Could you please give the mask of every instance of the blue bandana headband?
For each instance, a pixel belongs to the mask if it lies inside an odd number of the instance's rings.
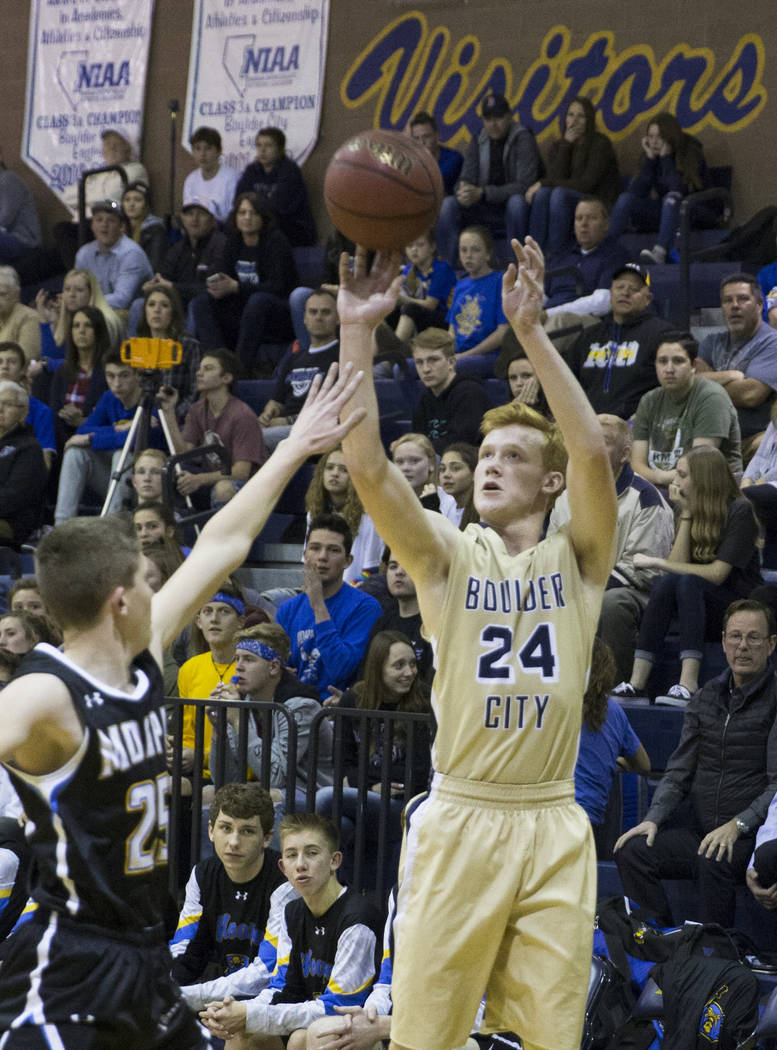
[[[254,638],[240,638],[236,644],[236,649],[244,649],[268,661],[276,659],[283,663],[279,653],[268,645]]]
[[[229,605],[235,609],[240,616],[243,616],[245,612],[245,607],[243,602],[238,598],[220,591],[219,590],[209,601],[209,603],[217,602]]]

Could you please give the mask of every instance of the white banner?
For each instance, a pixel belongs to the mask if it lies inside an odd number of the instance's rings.
[[[224,162],[239,172],[256,159],[254,141],[258,129],[273,125],[285,131],[288,155],[301,165],[316,144],[320,120],[327,42],[329,0],[195,0],[185,117],[183,128],[183,145],[188,150],[191,133],[201,125],[217,128],[222,137]]]
[[[68,188],[75,186],[84,170],[102,166],[101,131],[113,127],[132,143],[136,155],[141,133],[153,0],[30,0],[30,25],[25,122],[21,157],[63,201]]]

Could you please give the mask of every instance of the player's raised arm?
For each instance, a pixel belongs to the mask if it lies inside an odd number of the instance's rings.
[[[346,421],[340,422],[341,410],[357,388],[362,376],[350,368],[343,369],[338,377],[334,364],[323,381],[317,376],[288,437],[279,443],[272,456],[224,507],[207,523],[188,558],[154,597],[152,604],[152,648],[167,645],[227,576],[245,560],[252,543],[263,527],[288,481],[309,457],[328,450],[341,442],[345,434],[361,420],[363,412],[351,413]]]
[[[367,273],[365,249],[357,247],[352,273],[347,255],[341,256],[338,312],[340,319],[340,361],[364,372],[364,379],[346,406],[344,415],[361,410],[365,416],[343,442],[343,450],[349,472],[359,496],[379,535],[418,585],[433,585],[446,576],[456,527],[442,516],[425,511],[404,476],[387,458],[380,438],[378,405],[372,374],[373,352],[372,331],[394,307],[399,288],[399,254],[377,253],[371,271]]]
[[[503,277],[503,311],[532,364],[553,415],[561,430],[569,456],[566,482],[571,508],[570,532],[583,577],[594,583],[606,583],[613,561],[613,539],[617,510],[614,483],[600,424],[583,390],[549,339],[540,322],[544,272],[544,261],[540,247],[528,237],[523,248],[517,240],[512,241],[517,263],[510,264]]]

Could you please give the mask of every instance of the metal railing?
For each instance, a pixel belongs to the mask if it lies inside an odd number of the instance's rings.
[[[349,807],[348,821],[353,814],[353,873],[347,882],[358,890],[370,890],[381,907],[395,876],[397,835],[391,836],[392,802],[405,804],[413,797],[417,763],[429,755],[419,756],[419,748],[427,748],[431,714],[385,712],[335,707],[320,709],[311,722],[305,764],[306,782],[298,783],[298,733],[293,714],[281,704],[243,700],[233,702],[169,697],[168,731],[172,737],[171,792],[169,834],[169,886],[174,895],[190,873],[180,870],[181,845],[185,829],[184,813],[190,797],[191,823],[188,846],[191,866],[201,858],[203,841],[203,770],[206,758],[204,746],[207,709],[216,710],[215,725],[219,750],[227,747],[227,713],[230,708],[239,709],[236,761],[244,783],[247,778],[249,716],[256,718],[262,742],[261,763],[256,780],[264,787],[285,790],[285,813],[297,810],[297,792],[304,793],[306,812],[315,811],[322,738],[331,723],[333,775],[330,819],[341,832],[343,827],[343,782],[346,760],[346,723],[350,723],[358,742],[356,783],[348,785],[356,791],[356,808]],[[377,827],[369,825],[367,805],[370,788],[370,741],[377,732],[383,736]],[[282,782],[272,782],[271,755],[275,718],[285,718],[287,731],[285,776]],[[182,758],[184,706],[194,706],[194,760],[191,770],[183,771]],[[399,729],[402,735],[404,783],[401,791],[392,792],[393,752]],[[223,769],[224,750],[213,755]],[[184,781],[191,783],[191,796],[184,794]],[[376,841],[374,854],[367,846]]]

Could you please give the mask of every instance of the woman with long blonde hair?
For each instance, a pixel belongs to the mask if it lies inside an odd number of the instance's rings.
[[[41,321],[42,341],[42,356],[60,360],[64,355],[65,346],[69,335],[74,313],[85,306],[95,306],[103,315],[109,335],[111,348],[115,348],[124,335],[124,328],[121,320],[108,303],[95,275],[88,269],[71,269],[64,277],[61,294],[53,299],[43,289],[35,299]]]
[[[345,571],[343,579],[349,583],[356,583],[362,578],[376,572],[379,566],[384,545],[377,533],[370,517],[366,514],[349,475],[340,445],[339,446],[319,459],[306,493],[305,502],[308,529],[312,520],[322,514],[336,512],[344,518],[351,532],[353,539],[351,554],[352,561]]]
[[[643,618],[630,680],[619,685],[613,692],[624,697],[639,695],[646,686],[655,657],[675,616],[679,624],[681,671],[680,681],[658,700],[683,705],[697,688],[704,642],[720,640],[725,609],[731,602],[748,596],[762,582],[756,545],[758,526],[750,502],[741,495],[725,458],[719,450],[708,445],[690,449],[678,462],[676,478],[669,491],[676,510],[676,538],[668,559],[638,554],[634,555],[634,566],[658,568],[663,574],[655,579]]]

